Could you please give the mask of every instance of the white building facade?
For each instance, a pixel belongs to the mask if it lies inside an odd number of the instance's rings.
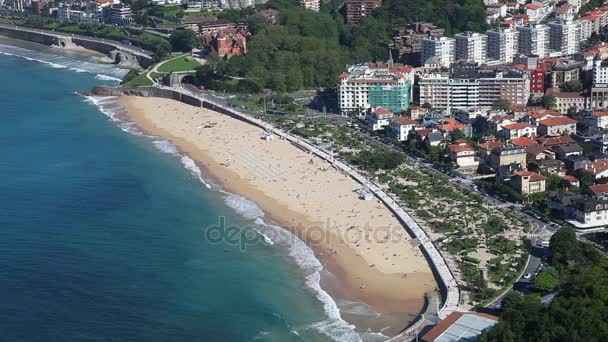
[[[455,58],[455,40],[452,38],[445,37],[441,37],[438,39],[434,39],[428,38],[421,40],[421,64],[423,65],[432,57],[436,57],[440,65],[444,67],[448,67],[454,62]]]

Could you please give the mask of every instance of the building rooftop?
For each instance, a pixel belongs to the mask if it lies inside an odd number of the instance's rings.
[[[498,322],[498,318],[489,314],[474,312],[453,312],[430,330],[422,337],[422,341],[435,342],[475,341],[484,330],[489,330]]]
[[[539,121],[539,125],[540,124],[547,126],[556,126],[563,125],[576,124],[576,120],[566,117],[558,117],[556,118],[550,118]]]
[[[606,194],[608,194],[608,184],[599,184],[595,185],[589,186],[589,192],[595,195]]]
[[[536,144],[535,143],[533,140],[527,137],[519,137],[521,138],[516,138],[511,140],[511,143],[514,145],[522,147],[526,147],[532,145]]]
[[[531,125],[526,123],[520,122],[502,126],[504,128],[502,129],[512,130],[516,130],[523,129],[529,127],[534,127]]]

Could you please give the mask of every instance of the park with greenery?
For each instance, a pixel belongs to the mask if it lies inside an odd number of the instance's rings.
[[[550,246],[552,250],[551,265],[538,275],[534,285],[543,292],[523,296],[515,291],[506,297],[503,303],[503,313],[499,322],[490,332],[484,332],[478,341],[523,341],[608,341],[608,260],[595,251],[590,245],[577,240],[574,231],[569,228],[563,228],[552,237]],[[540,295],[550,291],[559,291],[556,297],[545,307],[540,300]]]

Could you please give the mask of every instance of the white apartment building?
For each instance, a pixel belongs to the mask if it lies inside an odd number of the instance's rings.
[[[519,32],[511,28],[506,29],[490,30],[486,31],[487,39],[487,44],[488,60],[494,60],[506,63],[511,63],[518,52],[518,40]]]
[[[413,67],[400,65],[380,64],[369,63],[365,64],[352,65],[348,67],[347,72],[339,75],[338,92],[338,105],[342,115],[355,115],[362,116],[368,110],[373,107],[381,107],[386,108],[394,112],[406,111],[412,98],[415,73]]]
[[[440,65],[444,67],[448,67],[454,62],[455,58],[455,40],[452,38],[445,37],[441,37],[437,39],[426,38],[421,41],[421,64],[424,65],[427,60],[432,57],[436,57]]]
[[[255,1],[253,0],[221,0],[219,1],[221,9],[230,9],[235,10],[242,9],[255,6]]]
[[[95,12],[90,13],[85,11],[74,10],[64,7],[57,9],[57,19],[60,21],[69,20],[73,21],[86,22],[99,23],[100,19],[99,15]]]
[[[300,0],[300,5],[306,9],[307,9],[319,12],[318,11],[320,10],[320,1],[318,0]]]
[[[420,96],[419,100],[420,104],[428,103],[437,108],[450,110],[455,109],[491,108],[496,100],[500,98],[506,99],[514,106],[526,106],[530,93],[529,89],[530,81],[528,72],[515,70],[493,71],[480,72],[472,67],[463,69],[429,74],[420,77],[419,82]]]
[[[544,58],[548,56],[550,52],[550,29],[548,26],[541,24],[535,24],[537,25],[521,26],[516,28],[519,34],[518,40],[519,52],[520,53],[528,55],[535,55],[540,58]]]
[[[487,37],[485,34],[473,32],[466,32],[454,35],[455,43],[455,55],[456,60],[463,60],[469,62],[477,63],[480,65],[485,63],[487,58]]]
[[[550,29],[550,49],[561,52],[562,56],[572,55],[579,52],[579,46],[581,39],[581,28],[578,21],[566,20],[561,20],[563,21],[549,23],[548,25]]]

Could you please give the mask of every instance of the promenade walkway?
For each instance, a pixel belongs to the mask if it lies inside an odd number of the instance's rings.
[[[458,285],[444,258],[422,228],[399,204],[379,187],[348,165],[335,158],[333,154],[311,144],[304,140],[276,128],[268,123],[219,104],[207,99],[202,98],[182,88],[171,88],[159,86],[160,88],[169,89],[184,95],[192,97],[221,109],[241,119],[264,129],[290,142],[301,149],[308,151],[325,160],[351,177],[366,187],[398,217],[412,235],[420,241],[420,245],[431,265],[435,270],[441,284],[445,289],[445,296],[443,304],[438,313],[439,318],[443,319],[453,312],[459,310],[459,302],[460,294]],[[408,340],[411,336],[411,329],[389,340],[394,341]]]

